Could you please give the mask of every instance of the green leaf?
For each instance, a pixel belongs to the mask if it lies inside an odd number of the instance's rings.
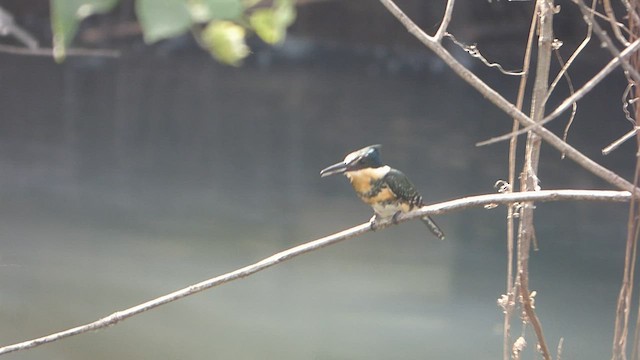
[[[183,0],[136,0],[136,13],[143,31],[144,39],[146,43],[152,43],[160,40],[177,36],[186,32],[192,24],[192,18],[187,3]]]
[[[295,10],[291,0],[278,0],[272,8],[263,9],[259,9],[253,12],[250,16],[249,21],[256,34],[264,41],[269,44],[278,44],[283,42],[286,36],[287,27],[291,25],[295,18]]]
[[[202,39],[207,48],[214,57],[221,62],[235,66],[240,66],[241,62],[250,52],[245,42],[245,29],[242,27],[230,21],[214,21],[210,22],[202,32]]]
[[[79,24],[83,19],[94,14],[108,12],[117,4],[118,0],[51,0],[51,18],[53,37],[53,50],[55,61],[60,62],[64,60],[66,53],[66,49],[69,45],[77,32]]]
[[[189,3],[189,8],[193,19],[197,22],[207,22],[214,19],[221,20],[234,20],[240,18],[244,9],[240,1],[241,0],[191,0]]]

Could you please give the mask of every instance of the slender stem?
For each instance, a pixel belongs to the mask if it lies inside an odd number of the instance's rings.
[[[614,333],[612,355],[612,360],[622,360],[626,359],[626,353],[628,333],[628,320],[630,311],[632,290],[633,286],[632,281],[632,270],[634,261],[637,235],[638,226],[637,211],[637,200],[634,196],[630,202],[629,207],[627,229],[627,234],[622,282],[617,301],[614,329]],[[634,180],[634,184],[637,186],[640,174],[640,159],[637,159]]]
[[[549,122],[555,119],[559,116],[576,102],[586,95],[598,84],[603,80],[614,70],[621,64],[622,59],[626,59],[635,53],[640,47],[640,39],[637,39],[624,50],[621,52],[619,57],[615,57],[592,78],[588,81],[575,93],[568,97],[549,114],[539,122],[525,127],[514,133],[511,133],[496,137],[490,139],[476,144],[482,146],[510,139],[513,135],[519,135],[540,128]]]
[[[452,17],[452,13],[454,5],[455,0],[448,0],[446,6],[442,21],[440,26],[434,36],[434,41],[441,42],[444,35],[447,31],[447,29]]]
[[[622,34],[618,25],[610,0],[603,0],[604,7],[605,13],[613,31],[617,39],[625,46],[629,44],[629,42]]]
[[[638,210],[637,201],[633,201],[633,205],[634,212],[630,211],[630,215],[634,220],[634,229],[632,264],[630,271],[631,277],[630,282],[633,286],[634,281],[635,267],[637,263],[637,255],[638,239],[640,235],[640,225],[638,217]],[[631,39],[636,39],[640,37],[640,21],[635,10],[640,7],[640,3],[636,0],[632,6],[628,1],[623,1],[627,8],[627,12],[629,16],[629,24]],[[632,360],[639,360],[638,348],[640,340],[640,315],[636,312],[636,320],[633,339],[631,357]],[[634,186],[638,187],[638,183],[640,176],[640,159],[636,158],[636,172],[634,180]],[[631,59],[632,66],[637,69],[640,68],[640,56],[636,53]],[[635,115],[634,124],[640,117],[640,108],[636,102],[632,103]],[[634,98],[638,96],[638,83],[632,80],[630,83]],[[636,133],[636,149],[640,149],[640,137]],[[632,299],[629,296],[629,307],[626,312],[628,313],[632,310],[630,308]],[[633,207],[630,204],[630,209]]]
[[[539,122],[544,116],[545,107],[549,84],[549,76],[552,50],[553,34],[553,0],[538,0],[536,4],[539,26],[538,47],[537,51],[536,72],[533,89],[531,111],[531,119],[535,122]],[[534,214],[534,202],[526,202],[522,208],[518,241],[518,273],[520,288],[520,297],[524,310],[530,323],[534,329],[541,354],[545,360],[550,360],[551,358],[543,333],[541,324],[531,303],[529,285],[529,257],[531,242],[535,241]],[[521,184],[521,191],[536,191],[539,187],[538,169],[540,152],[542,141],[541,137],[535,132],[529,132],[525,150],[525,160],[522,173]]]
[[[503,325],[503,360],[509,360],[511,349],[510,338],[511,318],[515,302],[514,278],[513,274],[514,264],[514,233],[515,229],[514,218],[515,210],[513,206],[509,206],[507,216],[507,289],[506,287],[507,303],[505,309]],[[534,8],[523,61],[523,73],[520,80],[516,106],[520,110],[522,110],[531,60],[531,56],[536,29],[538,16]],[[509,141],[509,192],[513,192],[516,179],[516,162],[517,144],[518,138],[514,134]],[[512,128],[512,133],[515,133],[519,127],[519,122],[514,118]]]
[[[0,44],[0,53],[4,53],[16,55],[38,56],[53,57],[53,49],[49,48],[41,48],[41,47],[33,49],[17,46],[8,45],[4,44]],[[120,52],[118,50],[104,49],[74,48],[66,49],[66,56],[87,56],[116,58],[120,56]]]
[[[621,52],[617,48],[613,41],[597,22],[598,21],[591,21],[592,17],[590,17],[590,8],[586,6],[582,0],[572,0],[576,3],[583,14],[584,21],[588,24],[592,24],[595,33],[612,55],[617,58],[621,58]],[[636,83],[640,83],[640,73],[633,67],[629,63],[626,59],[622,58],[621,61],[621,65],[630,75],[634,79]],[[625,46],[627,46],[629,42],[624,42]]]
[[[603,149],[602,148],[602,153],[603,155],[607,155],[618,148],[621,145],[629,139],[637,135],[637,133],[640,128],[636,127],[634,127],[634,128],[612,143]]]
[[[547,93],[545,101],[546,102],[553,92],[556,86],[564,75],[567,74],[569,68],[578,56],[590,41],[592,37],[592,32],[593,26],[591,22],[587,22],[587,29],[585,37],[581,43],[572,54],[566,62],[562,67],[561,71],[557,74],[555,78],[549,87],[549,91]],[[596,5],[596,0],[592,0],[591,11],[591,19],[593,22],[593,11]]]
[[[246,277],[293,258],[371,231],[371,223],[364,223],[343,231],[284,250],[252,264],[198,283],[112,314],[96,321],[42,337],[6,346],[0,348],[0,355],[31,348],[97,329],[105,328],[152,309],[223,284]],[[398,223],[422,217],[425,215],[440,214],[476,207],[499,204],[509,204],[522,201],[569,201],[573,200],[619,202],[628,202],[631,196],[630,192],[620,191],[578,190],[549,190],[536,192],[482,195],[463,198],[427,206],[396,218]],[[390,220],[380,223],[378,229],[394,226],[394,221]]]
[[[517,120],[525,126],[538,125],[496,91],[490,87],[453,57],[444,47],[422,31],[392,0],[379,0],[407,29],[413,35],[438,56],[459,76],[509,116]],[[547,129],[542,127],[535,127],[530,130],[535,132],[550,145],[587,170],[622,190],[635,191],[633,185],[615,173],[600,165],[571,146]]]

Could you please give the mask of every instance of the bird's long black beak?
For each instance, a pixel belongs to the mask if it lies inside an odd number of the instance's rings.
[[[336,174],[341,174],[348,170],[348,165],[343,162],[339,162],[339,163],[334,164],[324,169],[320,172],[321,177],[324,177]]]

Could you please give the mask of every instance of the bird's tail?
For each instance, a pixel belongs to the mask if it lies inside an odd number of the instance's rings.
[[[443,232],[437,224],[428,216],[425,216],[421,218],[422,222],[426,225],[433,234],[441,240],[445,240],[445,236]]]

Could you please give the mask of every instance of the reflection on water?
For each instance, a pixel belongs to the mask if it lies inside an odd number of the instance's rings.
[[[303,68],[270,71],[222,69],[203,56],[187,56],[181,59],[125,59],[98,66],[75,61],[57,67],[45,60],[6,57],[0,74],[10,94],[0,100],[6,116],[1,125],[0,280],[0,337],[4,345],[81,324],[185,286],[256,261],[282,249],[358,224],[370,218],[370,210],[356,199],[344,178],[319,179],[319,169],[342,158],[346,152],[370,143],[383,143],[383,159],[408,173],[429,202],[492,190],[495,180],[506,177],[504,147],[475,148],[473,143],[510,129],[509,122],[458,80],[377,76]],[[385,359],[458,358],[495,359],[501,356],[501,313],[494,302],[505,289],[504,209],[468,211],[437,217],[449,238],[439,243],[417,222],[367,235],[299,258],[247,278],[160,308],[106,330],[69,339],[31,351],[9,355],[8,359],[219,358],[244,359]],[[608,354],[623,251],[624,205],[540,204],[537,221],[541,250],[532,257],[532,287],[538,291],[537,305],[550,345],[565,337],[565,358],[605,358]],[[552,154],[543,167],[543,186],[594,188],[603,184]],[[442,94],[457,94],[464,102]]]

